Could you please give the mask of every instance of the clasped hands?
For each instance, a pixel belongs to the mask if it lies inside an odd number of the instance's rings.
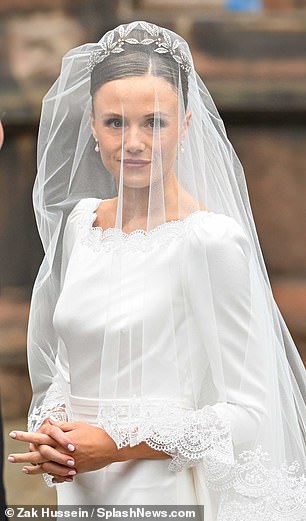
[[[78,473],[87,472],[99,469],[113,462],[123,460],[124,454],[119,450],[111,437],[102,428],[81,422],[57,422],[48,417],[36,432],[13,431],[9,434],[14,440],[29,442],[29,452],[9,455],[8,460],[13,463],[24,463],[23,472],[29,475],[47,473],[53,475],[53,483],[61,483],[65,481],[72,481],[74,476]]]
[[[47,473],[53,475],[53,483],[61,483],[65,481],[73,481],[73,477],[78,473],[93,471],[104,467],[112,463],[126,461],[132,459],[160,459],[171,458],[168,454],[160,450],[153,449],[144,441],[132,447],[128,446],[118,449],[113,439],[102,428],[81,422],[57,422],[48,417],[36,432],[16,431],[11,432],[10,435],[14,440],[29,442],[29,452],[9,455],[8,460],[13,463],[24,463],[23,472],[29,475]]]

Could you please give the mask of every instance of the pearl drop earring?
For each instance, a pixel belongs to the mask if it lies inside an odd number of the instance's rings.
[[[95,151],[98,152],[99,152],[99,143],[97,139],[96,140]]]
[[[184,153],[184,149],[183,142],[181,142],[180,147],[181,154],[182,153]]]

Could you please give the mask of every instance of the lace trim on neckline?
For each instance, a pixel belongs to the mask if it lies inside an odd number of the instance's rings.
[[[86,246],[90,247],[93,251],[97,252],[102,250],[110,252],[119,251],[149,251],[161,245],[165,245],[175,239],[179,239],[185,236],[186,228],[190,222],[200,215],[211,215],[212,212],[205,210],[196,210],[183,219],[172,220],[162,223],[151,230],[137,229],[130,232],[124,232],[118,228],[112,227],[105,229],[99,226],[92,226],[97,217],[97,205],[95,201],[94,209],[86,207],[79,220],[79,225],[81,229],[81,243]]]

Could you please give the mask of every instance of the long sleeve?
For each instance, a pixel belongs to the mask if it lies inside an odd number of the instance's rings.
[[[51,338],[55,347],[42,349],[34,343],[33,338],[29,337],[29,345],[33,346],[29,352],[29,358],[30,374],[33,373],[32,381],[35,380],[35,373],[39,370],[41,374],[46,374],[45,378],[40,377],[40,388],[34,387],[34,393],[41,397],[39,405],[37,398],[33,397],[34,406],[31,407],[31,412],[28,419],[28,431],[36,431],[50,415],[58,420],[67,421],[69,404],[67,398],[70,387],[70,380],[68,358],[65,344],[55,331],[53,321],[52,305],[55,309],[57,300],[63,286],[71,255],[79,230],[78,223],[84,212],[86,205],[82,199],[73,209],[67,219],[62,237],[60,280],[57,298],[53,305],[49,296],[55,294],[52,276],[48,282],[48,286],[42,286],[35,292],[35,306],[32,306],[30,317],[32,334],[36,330],[35,321],[39,322],[44,330],[40,332],[41,342]],[[41,269],[42,270],[47,261],[46,257]],[[39,319],[36,318],[35,314],[39,313]]]
[[[257,430],[264,413],[263,402],[265,387],[262,353],[258,344],[260,340],[259,328],[253,315],[251,297],[251,284],[249,267],[250,257],[250,247],[243,231],[235,220],[222,215],[214,215],[214,221],[208,219],[200,220],[190,231],[189,243],[186,249],[185,265],[187,268],[186,291],[193,317],[207,355],[209,372],[215,392],[215,402],[206,405],[184,415],[174,443],[173,458],[169,467],[173,471],[202,462],[205,466],[207,478],[213,486],[224,485],[229,476],[237,452],[253,445]]]
[[[71,416],[69,400],[70,388],[70,375],[68,359],[66,347],[62,339],[56,334],[53,323],[53,318],[46,315],[53,315],[50,304],[48,308],[48,296],[54,293],[54,286],[51,286],[52,278],[47,287],[42,287],[40,297],[39,309],[44,310],[46,318],[44,322],[50,330],[49,338],[53,338],[53,342],[57,344],[54,357],[39,349],[35,351],[36,355],[35,362],[37,366],[38,355],[41,373],[48,375],[42,382],[41,387],[44,387],[45,391],[41,388],[38,392],[42,398],[37,405],[34,394],[33,401],[35,405],[31,407],[31,411],[28,418],[28,431],[37,431],[49,416],[58,421],[68,421]],[[59,288],[59,296],[63,285],[67,269],[69,265],[69,261],[78,232],[78,228],[77,223],[80,217],[82,210],[82,204],[81,200],[73,209],[69,215],[66,222],[63,234]],[[54,486],[51,475],[44,473],[43,477],[47,485],[50,487]],[[30,357],[30,368],[33,367],[33,357]],[[54,303],[56,309],[56,300]],[[51,373],[51,379],[48,373]]]
[[[259,309],[254,297],[251,298],[251,287],[254,282],[250,277],[250,246],[242,229],[234,220],[220,215],[213,228],[204,234],[200,226],[193,229],[188,282],[191,307],[211,365],[212,376],[218,397],[217,401],[240,406],[247,410],[255,422],[260,420],[263,410],[261,400],[265,393],[263,348],[261,341],[263,337],[260,325],[260,316],[255,314]],[[254,426],[249,425],[250,431],[241,428],[241,424],[235,433],[240,444],[248,440]],[[223,406],[216,405],[215,409],[221,411]],[[233,419],[229,407],[229,419]],[[231,428],[235,429],[235,421]]]
[[[197,464],[194,475],[201,481],[203,475],[209,488],[221,492],[218,519],[276,519],[301,520],[305,518],[305,475],[301,474],[297,461],[291,463],[283,456],[285,433],[289,419],[281,416],[281,401],[290,399],[289,393],[285,394],[279,383],[277,371],[282,371],[275,364],[274,349],[279,349],[271,324],[271,310],[265,305],[264,286],[252,268],[251,247],[243,230],[234,219],[219,215],[212,226],[205,219],[191,230],[190,247],[187,251],[188,267],[187,289],[193,314],[209,361],[211,385],[214,389],[215,399],[210,405],[197,411],[200,420],[198,429],[206,434],[200,423],[213,411],[224,426],[228,442],[226,449],[231,450],[232,458],[228,455],[228,464],[223,464],[222,444],[211,437],[211,442],[215,445],[216,451],[204,450],[201,459],[203,474]],[[178,447],[177,458],[184,465],[192,464],[192,459],[187,460]],[[191,435],[185,444],[192,448],[193,440]]]
[[[41,283],[34,291],[34,303],[31,307],[30,319],[31,323],[28,344],[29,364],[33,390],[33,399],[28,421],[28,431],[36,431],[50,415],[58,420],[67,421],[71,415],[69,402],[70,386],[70,372],[67,349],[65,343],[56,330],[54,319],[58,302],[64,285],[67,272],[69,270],[72,253],[78,238],[82,231],[82,226],[87,224],[87,219],[92,219],[92,210],[97,204],[97,200],[93,198],[86,198],[79,201],[69,214],[65,224],[61,240],[59,233],[57,256],[53,263],[58,263],[57,278],[52,273],[46,279],[45,283]],[[51,270],[47,253],[40,271]]]
[[[44,323],[50,332],[49,336],[57,346],[54,359],[48,353],[38,349],[31,351],[36,353],[35,363],[37,364],[38,358],[42,374],[51,372],[52,376],[50,383],[44,382],[46,389],[43,396],[43,390],[39,390],[43,398],[39,405],[35,405],[32,409],[28,419],[28,431],[36,431],[41,426],[45,419],[51,416],[57,420],[67,421],[69,416],[68,411],[69,406],[67,398],[70,387],[70,382],[68,360],[66,348],[64,343],[61,338],[56,335],[52,321],[49,316],[52,312],[51,304],[48,307],[48,294],[54,291],[53,287],[41,287],[39,298],[39,307],[41,314],[44,313]],[[59,295],[64,282],[66,272],[69,265],[69,261],[79,229],[77,224],[83,210],[84,202],[80,201],[72,210],[67,219],[63,233],[59,290]],[[35,357],[30,357],[30,370],[33,365],[32,360]],[[35,322],[35,315],[33,319]]]

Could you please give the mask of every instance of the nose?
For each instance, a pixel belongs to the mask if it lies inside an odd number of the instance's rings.
[[[124,149],[126,153],[136,154],[144,151],[146,145],[145,145],[143,133],[141,131],[138,126],[131,126],[124,130]]]

